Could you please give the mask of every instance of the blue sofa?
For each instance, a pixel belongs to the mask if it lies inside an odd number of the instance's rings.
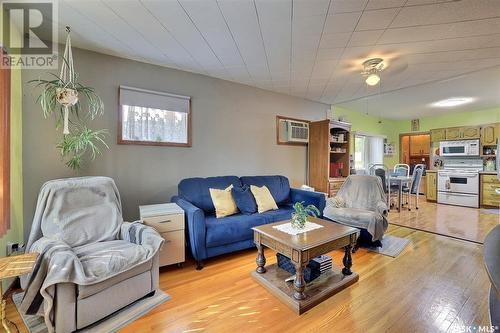
[[[325,198],[323,194],[290,188],[288,179],[283,176],[250,176],[244,177],[228,176],[220,177],[198,178],[190,178],[182,180],[178,186],[178,196],[174,196],[171,201],[177,203],[185,212],[189,245],[193,256],[197,263],[197,270],[203,267],[202,260],[219,255],[253,247],[254,245],[252,227],[288,219],[291,217],[293,203],[302,201],[306,204],[313,204],[322,212],[325,206]],[[215,218],[215,209],[209,192],[209,188],[225,189],[231,184],[235,187],[246,185],[267,186],[280,209],[261,213],[246,215],[240,213],[219,219]]]

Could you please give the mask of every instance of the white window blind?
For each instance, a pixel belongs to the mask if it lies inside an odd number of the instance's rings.
[[[190,97],[160,92],[153,91],[137,88],[128,87],[124,86],[120,86],[120,105],[136,106],[162,110],[189,113]]]
[[[121,116],[121,137],[122,143],[133,143],[163,145],[179,145],[190,146],[190,97],[123,86],[120,86],[120,96],[119,100]]]

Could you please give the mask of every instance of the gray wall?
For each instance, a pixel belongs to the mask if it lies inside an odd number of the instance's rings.
[[[82,50],[74,49],[76,71],[80,74],[82,84],[94,87],[104,101],[105,113],[95,124],[95,128],[100,127],[109,129],[108,142],[110,149],[80,172],[80,175],[106,175],[114,178],[121,193],[125,219],[131,220],[138,217],[138,205],[167,202],[177,191],[177,184],[182,178],[198,176],[280,174],[288,176],[293,186],[304,183],[306,170],[306,147],[276,146],[275,119],[276,114],[314,120],[323,118],[328,105],[313,102],[197,74],[175,70]],[[193,146],[189,148],[117,145],[116,140],[119,84],[192,96]],[[61,162],[54,144],[59,140],[60,133],[56,133],[53,119],[44,119],[40,108],[35,102],[37,94],[28,82],[39,77],[49,78],[48,72],[25,69],[23,73],[23,142],[25,235],[29,232],[38,192],[46,180],[76,175]]]

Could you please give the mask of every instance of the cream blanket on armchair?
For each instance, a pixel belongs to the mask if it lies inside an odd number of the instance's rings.
[[[50,333],[54,328],[53,302],[56,284],[69,282],[80,285],[88,285],[98,283],[131,269],[151,259],[161,247],[163,239],[155,230],[140,223],[123,222],[119,193],[113,180],[106,177],[84,177],[49,181],[43,185],[39,195],[35,214],[26,251],[40,253],[32,273],[22,277],[21,284],[25,292],[20,311],[30,314],[43,315]]]
[[[372,241],[381,241],[388,226],[388,208],[386,202],[386,196],[379,178],[375,176],[355,175],[350,175],[346,180],[335,197],[327,199],[326,206],[323,212],[324,216],[334,221],[342,224],[367,230],[372,235]]]

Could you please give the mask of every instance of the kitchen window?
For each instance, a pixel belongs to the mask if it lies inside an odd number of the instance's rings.
[[[136,88],[120,86],[119,109],[118,140],[118,144],[130,144],[147,145],[166,146],[191,147],[191,120],[190,97]]]
[[[354,168],[358,174],[368,174],[369,170],[369,166],[375,164],[383,164],[383,158],[384,156],[383,151],[384,137],[371,135],[359,134],[355,134],[354,152]]]

